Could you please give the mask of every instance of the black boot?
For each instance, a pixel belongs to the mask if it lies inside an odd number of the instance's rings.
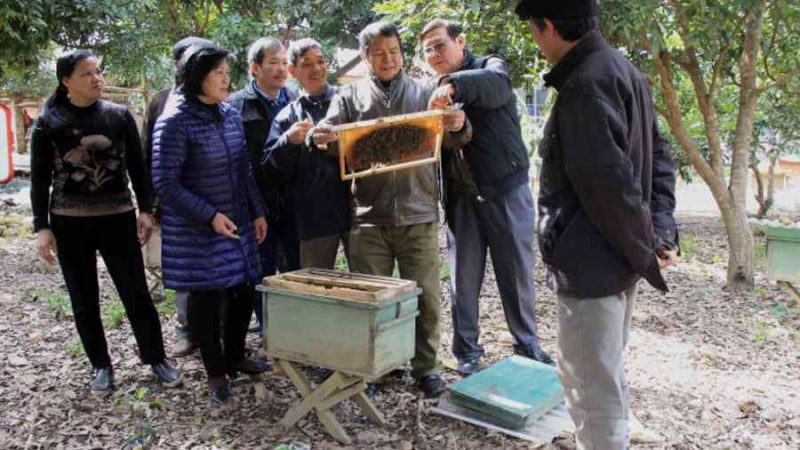
[[[270,370],[271,366],[268,362],[255,360],[245,357],[237,361],[228,365],[228,371],[229,375],[234,376],[239,372],[250,375],[256,375]]]
[[[183,381],[183,377],[180,371],[172,367],[165,361],[160,362],[152,365],[152,371],[160,383],[162,385],[169,388],[179,386]]]
[[[90,389],[92,396],[99,398],[104,398],[111,394],[115,388],[113,381],[113,369],[109,366],[104,368],[94,368],[92,372],[92,380],[90,384]]]
[[[208,383],[210,400],[214,403],[219,405],[223,405],[227,404],[230,396],[228,379],[224,376],[210,378]]]

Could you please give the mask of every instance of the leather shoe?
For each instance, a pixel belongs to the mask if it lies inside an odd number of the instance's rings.
[[[446,385],[439,375],[435,374],[431,374],[422,377],[417,380],[417,386],[424,394],[425,398],[435,398],[440,396],[446,389]]]
[[[162,385],[169,388],[179,386],[183,381],[183,377],[180,371],[172,367],[165,361],[161,361],[161,362],[151,365],[154,374],[160,383]]]
[[[479,371],[480,367],[480,357],[476,358],[472,358],[460,359],[458,361],[457,371],[463,376],[468,376],[473,374]]]
[[[230,397],[229,384],[227,379],[224,375],[220,377],[216,377],[209,379],[208,388],[209,386],[209,397],[212,402],[218,405],[223,405],[227,404]]]
[[[187,356],[193,353],[198,347],[195,343],[190,340],[188,336],[179,336],[173,344],[171,350],[171,354],[176,357],[182,357]]]
[[[529,358],[539,362],[553,366],[555,366],[555,362],[550,356],[550,355],[543,350],[538,346],[533,348],[527,347],[515,347],[513,352],[517,355]]]
[[[113,369],[109,366],[104,368],[94,368],[92,372],[92,379],[90,385],[90,389],[92,396],[99,398],[103,398],[112,393],[115,387],[113,381]]]
[[[228,371],[229,375],[234,376],[240,372],[249,375],[256,375],[270,370],[271,366],[268,362],[250,359],[245,357],[233,363],[229,364]]]

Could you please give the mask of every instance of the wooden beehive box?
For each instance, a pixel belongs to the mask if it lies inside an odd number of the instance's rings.
[[[443,109],[392,116],[340,125],[334,128],[338,135],[341,180],[348,180],[437,162],[440,158],[441,146],[444,130],[442,120],[444,113]]]
[[[800,283],[800,229],[784,227],[770,227],[766,229],[767,247],[767,265],[769,278],[774,280],[787,282]]]
[[[266,338],[266,352],[273,357],[336,370],[370,380],[378,378],[403,364],[413,357],[415,345],[415,318],[417,314],[417,299],[421,291],[414,282],[393,278],[318,269],[305,269],[265,278],[259,288],[263,293],[264,309],[267,313]]]

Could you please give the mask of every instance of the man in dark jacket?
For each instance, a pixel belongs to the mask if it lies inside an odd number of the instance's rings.
[[[303,206],[294,210],[300,244],[300,267],[334,268],[340,241],[344,249],[345,255],[349,257],[350,201],[347,183],[342,181],[339,172],[338,160],[330,157],[305,145],[306,134],[314,125],[325,117],[336,90],[327,83],[327,62],[321,46],[317,41],[307,38],[293,42],[288,51],[289,72],[298,82],[302,90],[301,95],[279,113],[273,122],[262,163],[267,176],[275,178],[285,184],[291,184],[292,203]]]
[[[559,332],[559,353],[558,368],[570,413],[575,423],[578,448],[626,449],[628,445],[629,394],[624,375],[624,356],[637,282],[642,277],[659,291],[668,291],[660,270],[677,261],[677,230],[673,216],[675,176],[667,145],[659,134],[648,83],[644,75],[604,40],[597,30],[597,4],[595,0],[568,0],[549,2],[522,0],[515,9],[518,15],[529,23],[534,40],[553,68],[545,77],[546,85],[559,91],[539,148],[543,161],[539,202],[540,217],[538,234],[541,252],[548,271],[548,282],[558,296]]]
[[[480,332],[478,301],[485,270],[487,247],[490,252],[507,322],[512,335],[514,353],[552,365],[552,358],[539,347],[535,314],[534,265],[534,205],[529,185],[529,164],[527,150],[522,140],[516,101],[506,61],[499,55],[477,57],[464,48],[465,43],[460,27],[442,19],[436,19],[426,24],[421,35],[426,60],[440,77],[439,86],[431,101],[433,106],[440,107],[453,102],[461,103],[473,128],[473,140],[460,151],[445,154],[447,171],[447,191],[445,207],[452,236],[448,236],[448,248],[454,277],[451,281],[451,293],[453,328],[453,352],[458,360],[458,371],[465,375],[476,372],[484,352],[478,341]]]
[[[267,177],[260,163],[264,155],[264,147],[273,121],[279,112],[295,98],[295,94],[285,86],[287,78],[287,65],[286,50],[279,40],[272,38],[260,38],[251,45],[248,54],[249,71],[251,79],[245,88],[232,94],[228,102],[241,113],[245,131],[246,139],[256,180],[266,205],[269,228],[266,240],[259,245],[260,260],[262,276],[274,275],[278,268],[280,251],[285,258],[285,266],[280,267],[283,272],[300,269],[299,254],[299,245],[290,197],[276,181]],[[263,332],[262,304],[259,296],[255,300],[255,311],[260,328]]]
[[[141,139],[148,171],[152,171],[152,134],[156,122],[163,112],[168,98],[174,88],[169,88],[158,92],[150,98],[144,120]],[[176,310],[178,321],[176,340],[173,344],[171,351],[174,356],[185,356],[193,352],[197,347],[190,335],[188,313],[189,291],[176,291]],[[189,36],[177,42],[173,47],[173,58],[176,68],[185,51],[192,45],[213,45],[212,41],[193,36]],[[160,201],[156,199],[154,207],[154,216],[160,224],[161,213]],[[160,235],[160,226],[157,231]],[[158,242],[162,242],[159,237]]]

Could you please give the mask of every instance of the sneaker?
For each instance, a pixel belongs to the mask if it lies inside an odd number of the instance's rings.
[[[208,388],[209,386],[209,397],[213,404],[222,405],[227,404],[230,397],[229,384],[227,379],[224,375],[220,377],[216,377],[209,379]]]
[[[458,359],[458,363],[457,370],[462,376],[468,376],[473,374],[479,371],[480,367],[480,357],[472,357],[474,358]]]
[[[271,366],[268,362],[256,360],[245,357],[236,362],[229,364],[228,371],[229,375],[234,376],[239,372],[251,375],[256,375],[270,370]]]
[[[110,366],[105,368],[94,368],[92,374],[92,380],[90,384],[90,389],[92,396],[99,398],[103,398],[112,393],[115,388],[113,382],[113,370]]]
[[[182,357],[190,355],[198,349],[198,346],[188,338],[188,336],[183,335],[179,335],[179,336],[174,343],[171,349],[171,354],[176,357]]]
[[[555,366],[555,361],[551,358],[549,354],[543,350],[538,346],[533,348],[527,347],[514,347],[514,354],[525,357],[548,365]]]
[[[422,377],[417,380],[417,386],[424,394],[425,398],[435,398],[440,396],[446,390],[446,386],[444,382],[438,374],[431,374]]]
[[[170,388],[180,385],[183,381],[182,373],[178,370],[172,367],[165,361],[160,362],[152,365],[152,371],[162,386]]]

